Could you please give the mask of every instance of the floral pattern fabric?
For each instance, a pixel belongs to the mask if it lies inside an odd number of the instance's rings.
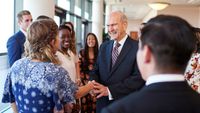
[[[196,91],[200,93],[200,53],[193,53],[193,54],[189,62],[185,72],[185,78],[188,82],[191,87]]]
[[[58,111],[62,109],[64,104],[74,102],[75,99],[74,96],[75,93],[78,88],[74,82],[72,82],[69,76],[67,71],[63,68],[52,63],[44,62],[33,62],[29,59],[28,58],[24,58],[17,61],[16,62],[11,68],[7,76],[7,78],[4,87],[4,91],[3,95],[2,102],[6,103],[11,102],[9,103],[16,102],[17,107],[19,113],[53,113],[54,106]]]

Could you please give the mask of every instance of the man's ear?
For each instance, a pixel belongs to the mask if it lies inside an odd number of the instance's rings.
[[[127,29],[128,25],[128,23],[126,22],[123,23],[124,29]]]
[[[145,61],[144,59],[145,63],[147,63],[151,62],[152,58],[152,52],[149,46],[147,45],[145,45],[143,49],[144,49],[144,55]]]

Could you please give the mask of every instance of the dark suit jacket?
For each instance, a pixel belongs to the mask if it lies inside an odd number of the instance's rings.
[[[91,79],[96,81],[108,87],[114,99],[115,100],[116,100],[125,96],[132,92],[140,89],[144,84],[144,82],[141,77],[137,65],[136,58],[136,54],[138,47],[138,42],[133,40],[129,37],[128,37],[125,42],[121,51],[113,68],[112,68],[111,64],[112,65],[111,61],[113,45],[114,41],[113,40],[103,43],[100,48],[96,64],[94,69],[90,74]],[[103,107],[104,107],[111,103],[113,101],[109,101],[108,97],[106,96],[107,97],[102,97],[99,99],[97,99],[97,113],[99,113]]]
[[[25,34],[24,36],[23,32],[20,31],[18,32],[9,38],[7,42],[7,47],[8,55],[9,65],[12,66],[15,61],[21,58],[21,57],[24,52]]]
[[[140,90],[139,92],[130,94],[130,95],[114,103],[102,110],[102,113],[200,113],[200,96],[198,93],[191,89],[191,88],[187,83],[186,81],[182,82],[165,82],[155,83],[145,87]]]

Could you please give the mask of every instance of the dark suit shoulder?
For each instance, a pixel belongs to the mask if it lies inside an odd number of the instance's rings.
[[[106,106],[105,113],[153,113],[191,113],[189,112],[196,113],[200,113],[200,105],[199,100],[200,102],[200,96],[189,87],[188,88],[187,83],[183,82],[175,82],[169,83],[165,82],[167,83],[158,83],[143,87],[140,91],[133,93],[129,95],[124,98],[117,101],[107,107]]]
[[[105,46],[113,43],[115,41],[113,40],[109,40],[109,41],[104,42],[100,45],[102,46]]]
[[[132,93],[129,95],[121,99],[117,100],[113,103],[109,105],[110,106],[104,108],[102,111],[102,113],[134,113],[133,110],[134,112],[134,108],[138,102],[138,94],[139,93],[136,92]],[[128,108],[130,107],[131,109],[127,109],[128,106]]]
[[[100,50],[105,49],[107,49],[107,47],[112,45],[114,42],[114,40],[108,40],[110,41],[103,42],[100,46]]]
[[[23,40],[25,40],[25,35],[20,31],[19,31],[13,35],[8,39],[7,43],[9,43],[9,41]]]
[[[137,40],[133,40],[132,38],[128,36],[127,41],[132,44],[138,46],[138,41]]]

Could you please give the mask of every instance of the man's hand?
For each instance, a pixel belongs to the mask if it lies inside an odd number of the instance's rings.
[[[99,98],[103,96],[108,96],[108,87],[105,86],[99,83],[93,81],[94,87],[94,93],[97,94],[97,98]]]

